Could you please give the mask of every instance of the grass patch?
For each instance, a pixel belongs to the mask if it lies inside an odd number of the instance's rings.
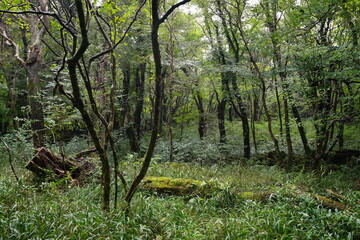
[[[146,191],[139,191],[134,199],[129,219],[126,219],[122,211],[114,210],[108,213],[101,212],[101,189],[97,179],[80,188],[70,187],[59,189],[56,184],[50,183],[35,184],[28,173],[19,168],[20,182],[16,183],[6,164],[1,164],[0,189],[0,239],[358,239],[360,235],[360,208],[355,202],[359,200],[360,193],[354,189],[352,182],[360,168],[344,168],[340,171],[322,177],[308,172],[288,173],[276,167],[258,166],[245,167],[237,164],[231,164],[223,166],[165,162],[153,164],[148,175],[181,178],[188,178],[221,184],[221,189],[207,198],[192,196],[156,196]],[[351,204],[352,211],[333,211],[321,206],[313,199],[305,195],[295,198],[284,190],[274,199],[259,201],[239,198],[235,193],[250,191],[264,191],[273,189],[288,184],[304,185],[316,193],[326,195],[326,189],[334,189],[346,197],[346,204]],[[124,165],[128,170],[138,168],[138,163],[134,161],[126,161]]]

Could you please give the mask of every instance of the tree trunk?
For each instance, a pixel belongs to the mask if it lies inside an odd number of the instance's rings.
[[[120,122],[120,126],[123,127],[127,127],[126,125],[130,122],[129,115],[130,108],[129,103],[130,84],[131,72],[130,66],[129,63],[125,62],[123,68],[122,67],[123,79],[123,83],[121,97],[121,110],[120,114],[121,114],[120,118],[121,118]]]
[[[156,0],[152,0],[151,3],[152,25],[151,36],[152,46],[155,68],[155,91],[154,114],[153,119],[152,130],[148,148],[146,153],[140,170],[132,182],[130,187],[126,194],[124,199],[127,204],[127,209],[129,209],[131,201],[139,184],[145,176],[147,172],[151,162],[153,152],[155,148],[158,135],[159,126],[161,119],[161,114],[162,102],[164,87],[164,81],[162,71],[161,54],[158,36],[159,28],[160,26],[173,11],[178,7],[190,1],[191,0],[184,0],[174,5],[164,14],[162,18],[159,18],[159,2]]]
[[[40,65],[39,58],[31,64],[28,64],[27,73],[28,73],[27,84],[28,95],[29,99],[30,113],[31,126],[33,139],[33,143],[35,147],[42,147],[44,144],[44,137],[45,133],[44,122],[44,114],[42,105],[41,101],[40,90],[40,82],[38,72],[39,74]]]
[[[309,146],[307,138],[305,129],[302,122],[302,119],[295,104],[292,100],[291,106],[291,110],[296,122],[298,130],[300,135],[304,150],[307,156],[311,156],[314,154]]]
[[[206,131],[206,123],[205,112],[203,104],[203,100],[199,90],[198,91],[197,89],[195,98],[196,100],[199,113],[198,124],[198,131],[200,139],[202,139],[205,137]]]
[[[339,150],[343,150],[344,148],[344,123],[339,123],[338,132],[338,138],[339,140],[338,139]]]
[[[17,119],[18,115],[17,114],[17,107],[16,109],[17,104],[17,100],[16,81],[16,77],[17,75],[15,71],[11,71],[9,75],[6,74],[6,70],[4,68],[3,71],[4,75],[6,82],[6,83],[8,90],[8,102],[10,107],[12,118],[12,123],[14,131],[19,129],[19,123]]]
[[[99,60],[95,74],[95,94],[96,100],[100,109],[99,110],[102,115],[105,115],[106,105],[106,101],[107,95],[106,91],[105,84],[106,77],[105,77],[108,58],[109,56],[107,55],[103,55]],[[103,145],[106,145],[106,134],[105,129],[100,126],[102,125],[101,121],[98,121],[94,124],[96,124],[96,128],[98,129],[100,139],[102,140]],[[107,49],[108,45],[104,43],[103,50]]]
[[[275,79],[275,93],[277,105],[278,111],[279,120],[280,134],[281,139],[283,136],[283,130],[282,113],[280,100],[278,88],[278,83],[276,79],[276,76]]]
[[[102,180],[103,192],[103,209],[108,212],[110,205],[110,190],[111,192],[110,183],[111,178],[110,175],[110,167],[107,155],[105,150],[102,145],[91,118],[85,107],[84,103],[81,97],[78,76],[77,72],[77,68],[79,61],[83,56],[88,49],[89,43],[87,32],[87,24],[84,11],[83,4],[81,0],[75,0],[75,3],[82,37],[80,46],[71,58],[67,62],[67,66],[71,83],[72,88],[73,96],[71,100],[74,106],[78,109],[81,114],[83,120],[86,125],[96,149],[97,149],[101,163]]]
[[[1,32],[0,35],[5,38],[14,49],[14,57],[22,66],[26,70],[27,78],[27,86],[30,117],[33,141],[34,147],[40,147],[44,145],[44,137],[45,133],[44,124],[44,115],[41,101],[39,72],[41,68],[41,52],[42,48],[41,43],[43,37],[45,33],[45,29],[49,23],[47,16],[40,17],[36,15],[32,15],[25,20],[28,20],[30,36],[30,46],[27,42],[25,29],[23,32],[22,39],[24,43],[23,51],[26,58],[26,62],[20,56],[20,50],[18,45],[11,39],[7,35],[6,31],[2,28],[0,28]],[[48,0],[40,0],[36,2],[41,11],[48,11]],[[46,26],[42,26],[43,23]],[[30,54],[27,54],[28,50]]]
[[[236,107],[234,107],[235,110],[238,114],[241,119],[242,123],[244,151],[244,157],[248,159],[249,159],[251,155],[250,134],[250,129],[249,125],[248,116],[245,106],[239,91],[240,91],[237,84],[236,80],[236,76],[233,72],[231,75],[231,81],[235,98],[237,101],[239,109],[239,111],[236,110]]]
[[[261,97],[265,114],[267,119],[268,127],[269,134],[274,144],[275,151],[277,154],[280,153],[279,145],[278,140],[275,136],[272,129],[272,122],[270,113],[267,106],[266,97],[266,84],[258,65],[254,57],[253,53],[250,49],[249,44],[246,38],[241,19],[241,15],[242,13],[240,9],[239,10],[240,12],[238,28],[239,28],[240,34],[245,46],[245,48],[249,55],[250,59],[250,63],[253,65],[254,71],[256,75],[259,79],[261,84],[261,90],[262,92]]]
[[[226,137],[225,120],[226,100],[224,99],[220,99],[222,100],[218,100],[217,112],[218,122],[218,126],[220,137],[220,143],[225,144],[226,142]]]
[[[195,84],[196,89],[192,91],[193,98],[196,104],[198,111],[198,129],[199,137],[201,140],[205,137],[206,133],[206,122],[205,111],[203,101],[203,97],[202,97],[198,81],[196,80],[194,84]],[[185,74],[186,76],[190,78],[191,77],[190,73],[190,69],[188,69],[185,67],[182,68],[182,70]]]
[[[140,63],[136,71],[135,81],[136,89],[136,104],[134,114],[134,126],[136,134],[137,141],[139,144],[141,137],[141,117],[143,109],[144,97],[144,89],[145,77],[146,63]]]
[[[286,153],[288,154],[287,159],[288,160],[286,166],[287,164],[287,168],[291,168],[291,167],[293,163],[293,150],[291,136],[290,129],[290,125],[289,112],[288,105],[287,96],[285,96],[283,97],[284,105],[284,109],[285,125],[285,129],[287,148],[288,152]]]

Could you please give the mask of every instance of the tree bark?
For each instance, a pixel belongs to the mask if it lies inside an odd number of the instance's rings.
[[[161,119],[161,112],[162,102],[164,87],[164,81],[162,71],[161,54],[159,42],[159,38],[158,34],[160,25],[164,22],[169,15],[178,7],[191,1],[189,0],[184,0],[174,5],[160,18],[159,15],[159,4],[158,0],[152,0],[151,2],[152,10],[151,8],[152,21],[151,38],[152,46],[155,68],[155,91],[154,114],[152,127],[152,131],[147,151],[144,158],[141,168],[139,172],[135,177],[130,186],[129,190],[128,190],[124,199],[127,204],[128,204],[127,209],[129,209],[131,201],[139,184],[145,176],[150,165],[153,153],[155,148],[158,135],[159,126]]]
[[[225,120],[226,102],[226,100],[224,99],[222,99],[218,101],[217,109],[218,125],[219,132],[220,136],[220,142],[221,144],[225,144],[226,142],[226,135]]]
[[[44,114],[42,105],[41,101],[40,90],[40,82],[39,75],[40,63],[38,58],[37,60],[30,64],[28,64],[27,73],[28,73],[27,82],[27,87],[29,99],[30,112],[31,128],[33,132],[33,143],[35,147],[40,147],[44,145],[44,137],[45,133],[44,120]]]
[[[281,52],[281,48],[275,35],[278,34],[278,24],[279,20],[277,14],[278,5],[277,1],[269,3],[270,2],[262,2],[261,5],[265,11],[266,19],[266,24],[270,32],[270,36],[272,44],[273,56],[273,61],[276,68],[281,81],[281,84],[284,90],[283,101],[284,108],[285,126],[285,135],[288,153],[288,157],[287,167],[291,167],[292,163],[293,155],[293,150],[291,137],[290,126],[289,110],[288,103],[289,95],[286,70],[286,64],[283,63]],[[282,127],[281,110],[279,96],[278,97],[277,85],[276,88],[276,93],[277,99],[279,106],[279,112],[281,129],[280,131],[282,136]]]
[[[136,104],[134,114],[134,126],[136,134],[137,142],[140,143],[141,135],[141,124],[143,108],[144,98],[144,87],[145,79],[146,63],[140,63],[136,71],[135,81],[136,89],[136,96],[137,94],[136,100]]]
[[[271,116],[267,106],[266,95],[266,85],[265,80],[262,74],[256,61],[253,53],[251,49],[250,48],[248,41],[245,35],[245,32],[243,27],[242,18],[243,11],[243,7],[242,5],[241,7],[239,2],[237,2],[237,11],[238,9],[237,16],[237,27],[240,33],[240,35],[245,47],[245,49],[248,53],[250,62],[253,67],[253,71],[260,81],[261,85],[261,98],[263,105],[264,111],[267,119],[268,129],[269,134],[274,144],[275,151],[277,154],[280,153],[279,144],[278,140],[275,136],[273,132]]]
[[[28,18],[30,37],[30,44],[28,45],[25,32],[22,39],[24,43],[24,47],[23,49],[26,60],[24,60],[20,55],[20,50],[18,45],[11,39],[7,35],[6,31],[1,27],[1,34],[11,45],[14,49],[14,57],[22,66],[26,70],[27,78],[27,83],[28,99],[30,111],[29,111],[32,133],[33,143],[34,147],[40,147],[44,145],[44,137],[45,133],[44,122],[44,114],[41,101],[39,72],[41,68],[41,60],[42,56],[41,53],[42,47],[41,42],[45,33],[45,30],[49,23],[47,15],[40,16],[36,15],[30,15]],[[36,3],[39,10],[44,12],[48,11],[48,0],[38,0]],[[30,54],[27,54],[28,50]]]
[[[110,167],[106,152],[102,145],[99,137],[97,133],[93,122],[88,112],[85,107],[83,100],[82,101],[77,72],[77,68],[79,61],[83,56],[88,49],[89,43],[87,32],[88,32],[86,19],[82,1],[80,0],[75,0],[75,3],[80,26],[81,36],[82,37],[80,46],[71,58],[67,62],[67,66],[71,83],[73,96],[71,100],[74,106],[78,109],[81,114],[82,118],[86,125],[96,149],[97,149],[101,163],[103,194],[103,209],[108,212],[110,205]]]

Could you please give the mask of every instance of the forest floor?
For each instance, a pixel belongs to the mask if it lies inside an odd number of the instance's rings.
[[[177,178],[187,178],[216,183],[219,188],[209,197],[189,196],[157,195],[148,191],[140,190],[136,193],[128,220],[119,208],[106,213],[101,210],[101,189],[98,172],[88,178],[86,183],[79,187],[72,186],[65,181],[51,182],[39,182],[34,180],[32,173],[17,164],[16,170],[20,178],[17,183],[4,157],[0,164],[0,239],[157,239],[306,239],[360,239],[360,191],[355,181],[360,175],[360,166],[352,167],[341,166],[338,170],[320,174],[301,170],[288,172],[275,166],[254,165],[244,166],[238,163],[202,165],[193,163],[159,162],[154,161],[148,174],[150,176],[163,176]],[[308,192],[317,194],[330,198],[334,197],[329,190],[339,195],[336,200],[350,207],[345,211],[330,209],[322,205],[308,194],[296,196],[289,193],[287,186],[300,186]],[[239,198],[238,192],[255,192],[272,191],[274,196],[262,201]],[[141,161],[127,160],[121,163],[128,176],[134,174]]]

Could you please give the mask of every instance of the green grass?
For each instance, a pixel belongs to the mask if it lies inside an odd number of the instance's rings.
[[[309,172],[288,173],[276,167],[256,166],[244,167],[235,163],[222,166],[181,163],[154,162],[148,175],[188,178],[217,182],[223,190],[215,192],[211,198],[163,196],[157,196],[144,191],[138,191],[133,202],[129,219],[125,218],[124,214],[120,209],[105,213],[101,210],[101,189],[96,179],[81,188],[73,187],[60,187],[53,183],[37,183],[33,181],[31,175],[18,164],[17,170],[22,180],[17,184],[3,157],[0,167],[2,173],[0,177],[0,239],[198,239],[340,239],[358,239],[360,235],[360,222],[359,205],[356,206],[355,201],[360,199],[360,192],[354,190],[353,180],[359,176],[360,168],[344,168],[340,171],[332,172],[325,176],[319,176]],[[333,189],[345,196],[347,202],[353,209],[349,212],[343,212],[326,209],[307,196],[294,197],[283,190],[279,190],[276,198],[263,202],[239,199],[235,193],[245,191],[261,191],[281,188],[289,184],[305,185],[314,193],[325,194],[325,189]],[[123,163],[128,174],[132,175],[140,164],[132,159]]]

